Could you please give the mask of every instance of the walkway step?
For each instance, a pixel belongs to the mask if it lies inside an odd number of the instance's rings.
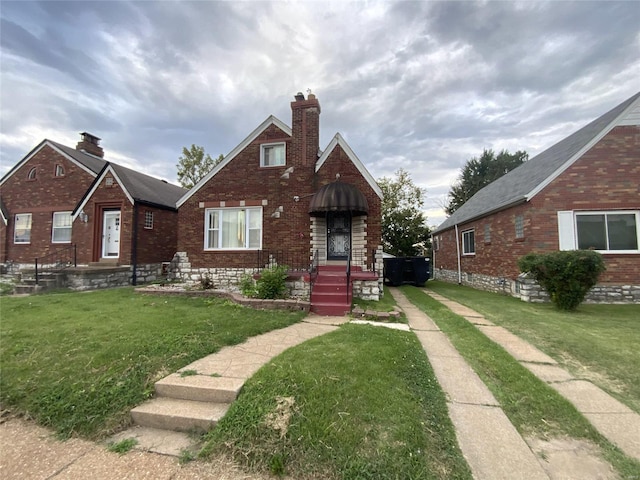
[[[155,390],[158,397],[168,397],[203,402],[226,403],[230,403],[234,401],[243,385],[244,380],[239,378],[219,377],[214,377],[207,375],[197,375],[183,376],[175,372],[155,383]]]
[[[160,429],[180,431],[206,431],[214,427],[230,407],[228,403],[214,403],[193,401],[163,397],[158,397],[131,410],[131,417],[136,425]]]

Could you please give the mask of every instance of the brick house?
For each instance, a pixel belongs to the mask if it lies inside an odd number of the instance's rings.
[[[315,95],[298,93],[292,103],[292,128],[272,115],[256,128],[209,173],[178,201],[178,250],[174,263],[175,274],[182,279],[196,281],[206,274],[217,285],[226,287],[237,284],[242,276],[274,263],[288,266],[290,270],[290,290],[295,297],[311,298],[312,310],[341,313],[350,308],[350,294],[377,299],[381,291],[381,189],[340,134],[336,134],[322,152],[319,147],[319,127],[320,105]],[[331,280],[350,286],[346,292],[340,286],[324,287]],[[346,297],[341,300],[329,298],[331,290]],[[348,264],[350,280],[346,280]],[[327,304],[327,309],[322,310],[321,304]]]
[[[545,295],[531,280],[519,274],[517,259],[531,251],[541,252],[558,250],[595,249],[603,254],[607,269],[600,278],[600,283],[589,293],[588,301],[640,303],[640,92],[600,117],[482,189],[432,232],[434,247],[434,278],[484,289],[509,293],[528,301],[544,299]]]
[[[45,265],[71,261],[73,254],[78,265],[93,266],[127,266],[127,277],[135,283],[138,273],[161,269],[161,263],[170,261],[176,251],[177,239],[177,211],[175,203],[187,190],[105,160],[99,138],[85,132],[75,149],[45,139],[11,169],[0,181],[0,199],[2,207],[0,261],[15,270],[33,267],[36,260]]]

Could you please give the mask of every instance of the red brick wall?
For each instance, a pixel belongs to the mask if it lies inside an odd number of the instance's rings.
[[[640,209],[640,126],[624,126],[615,128],[562,174],[534,197],[530,202],[460,226],[459,233],[475,227],[476,252],[475,256],[462,256],[461,265],[463,272],[476,273],[499,277],[515,278],[519,273],[516,259],[531,251],[540,252],[558,250],[558,230],[557,211],[568,210],[597,210]],[[604,254],[607,270],[600,278],[601,283],[622,284],[640,284],[640,254]],[[435,268],[457,270],[456,249],[454,228],[440,234],[440,249],[436,251]],[[521,213],[524,218],[524,240],[515,239],[514,218]],[[485,223],[491,226],[491,244],[485,244],[483,240]]]
[[[137,264],[164,262],[170,262],[177,250],[177,226],[178,216],[177,212],[144,205],[138,205],[138,223]],[[147,229],[144,228],[146,211],[153,212],[153,229]]]
[[[366,197],[369,207],[369,211],[367,217],[367,253],[368,255],[381,244],[381,200],[369,184],[349,158],[342,148],[338,145],[329,156],[316,175],[315,180],[314,191],[316,191],[321,187],[336,180],[336,174],[340,174],[340,181],[354,185]]]
[[[33,263],[36,257],[40,258],[63,247],[65,244],[51,243],[53,212],[72,211],[93,180],[90,174],[51,148],[45,145],[31,158],[7,179],[1,188],[2,199],[9,213],[9,222],[6,234],[6,260],[22,263]],[[31,244],[13,244],[15,213],[32,213]],[[65,175],[61,177],[54,177],[56,164],[64,167]],[[28,180],[27,176],[30,170],[35,167],[37,172],[35,180]]]

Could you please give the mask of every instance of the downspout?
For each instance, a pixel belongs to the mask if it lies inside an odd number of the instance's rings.
[[[137,285],[137,256],[138,234],[138,204],[134,199],[133,214],[132,243],[132,251],[131,260],[133,269],[132,274],[132,285],[135,286]]]
[[[436,239],[432,234],[431,237],[431,250],[432,256],[431,273],[431,279],[435,281],[436,263]]]
[[[460,245],[458,228],[458,224],[455,225],[456,245],[457,255],[458,277],[458,284],[461,285],[462,283],[461,264]]]

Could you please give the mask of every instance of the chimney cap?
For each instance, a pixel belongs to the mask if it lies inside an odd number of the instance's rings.
[[[98,137],[90,133],[86,132],[81,132],[80,134],[83,140],[87,141],[94,144],[98,145],[101,138]]]
[[[304,94],[302,92],[298,92],[295,96],[296,101],[304,101],[305,99]]]

